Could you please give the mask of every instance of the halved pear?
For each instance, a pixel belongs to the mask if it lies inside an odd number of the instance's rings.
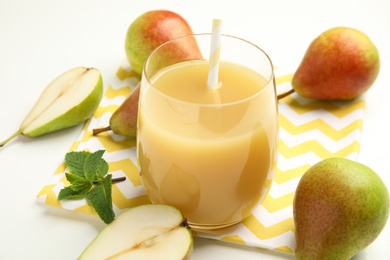
[[[80,67],[76,67],[62,74],[56,78],[46,87],[30,112],[21,124],[19,130],[6,140],[0,143],[0,147],[4,145],[11,139],[20,134],[31,137],[35,137],[69,127],[74,126],[90,118],[100,103],[103,93],[103,84],[101,74],[99,70],[95,68]]]
[[[89,260],[110,259],[114,260],[127,259],[157,259],[161,260],[166,259],[189,259],[193,248],[193,239],[189,228],[186,221],[179,210],[172,206],[156,204],[148,204],[132,208],[119,215],[115,220],[106,226],[84,251],[78,259],[81,260]]]

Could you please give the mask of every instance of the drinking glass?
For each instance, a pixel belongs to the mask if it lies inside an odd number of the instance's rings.
[[[207,82],[209,71],[208,58],[211,38],[211,34],[199,34],[182,37],[168,41],[154,50],[146,61],[142,75],[139,104],[137,143],[138,165],[142,182],[151,201],[156,204],[169,204],[179,209],[193,229],[213,229],[226,227],[238,223],[252,214],[251,210],[261,203],[270,188],[276,167],[278,135],[278,117],[277,100],[272,62],[266,53],[253,43],[233,36],[223,35],[221,39],[218,86],[208,87]]]

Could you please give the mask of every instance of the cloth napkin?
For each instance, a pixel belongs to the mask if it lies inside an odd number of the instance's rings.
[[[331,157],[340,157],[357,160],[359,152],[359,142],[361,135],[363,118],[365,111],[365,99],[360,99],[344,102],[329,102],[306,99],[294,93],[279,101],[280,138],[277,168],[271,188],[261,205],[252,211],[252,215],[241,223],[224,229],[204,232],[193,232],[197,236],[269,250],[290,254],[294,253],[295,241],[292,203],[296,187],[301,177],[310,166],[324,159]],[[107,150],[103,157],[109,164],[109,172],[115,177],[127,176],[126,181],[114,184],[112,188],[113,204],[114,211],[117,215],[129,208],[150,202],[146,194],[138,173],[136,159],[136,143],[135,138],[128,138],[108,132],[93,136],[92,129],[107,126],[111,115],[132,91],[131,85],[135,86],[139,79],[135,78],[130,70],[120,66],[106,90],[100,105],[91,119],[87,121],[82,131],[68,151],[75,151],[88,150],[92,152],[101,149]],[[38,200],[47,205],[98,216],[93,208],[88,205],[85,200],[68,200],[58,201],[57,196],[59,192],[63,187],[68,185],[65,176],[66,167],[63,158],[59,158],[59,165],[52,176],[37,195]],[[277,90],[291,88],[292,73],[288,70],[279,68],[275,70]]]

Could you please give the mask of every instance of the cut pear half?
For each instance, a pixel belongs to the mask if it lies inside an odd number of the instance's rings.
[[[130,259],[157,259],[161,260],[168,259],[189,259],[193,248],[193,241],[190,229],[187,224],[180,211],[170,205],[148,204],[132,208],[119,215],[115,220],[106,226],[84,251],[78,259],[81,260],[90,260],[109,259],[113,260]]]
[[[103,93],[103,84],[101,74],[99,70],[95,68],[77,67],[62,74],[53,80],[44,90],[35,104],[31,111],[24,120],[21,125],[19,130],[9,138],[0,143],[0,147],[5,144],[14,137],[20,134],[31,137],[35,137],[62,129],[77,125],[91,117],[98,106],[101,100]]]

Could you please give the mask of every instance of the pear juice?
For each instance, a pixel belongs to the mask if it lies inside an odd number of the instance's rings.
[[[213,228],[227,226],[241,221],[251,214],[251,210],[265,195],[269,188],[275,170],[278,122],[273,80],[268,81],[253,70],[238,64],[221,61],[219,71],[219,87],[209,89],[207,85],[208,65],[207,61],[186,61],[168,67],[157,73],[150,81],[143,81],[140,100],[143,105],[139,111],[138,155],[140,174],[148,195],[153,203],[168,204],[177,207],[195,228]]]

